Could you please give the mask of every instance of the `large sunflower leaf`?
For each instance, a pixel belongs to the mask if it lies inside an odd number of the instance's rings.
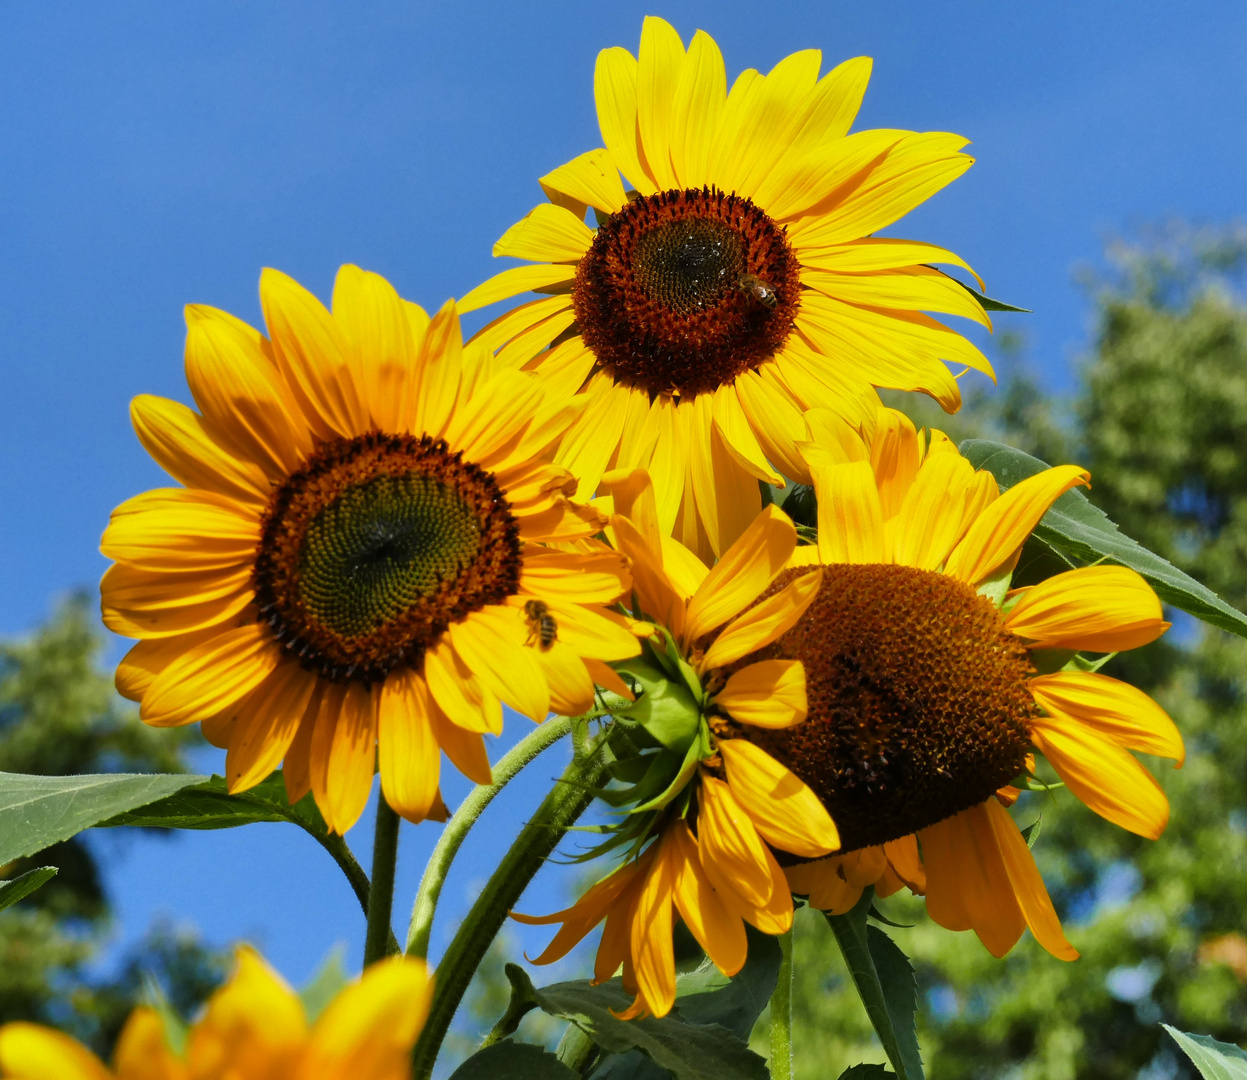
[[[679,1080],[766,1080],[769,1074],[764,1059],[749,1049],[747,1043],[723,1025],[687,1023],[677,1007],[667,1016],[622,1021],[617,1014],[627,1010],[633,999],[617,978],[595,986],[586,981],[565,982],[528,991],[538,1007],[549,1014],[573,1023],[608,1054],[631,1056],[631,1061],[611,1060],[595,1076],[608,1075],[614,1080],[654,1075],[648,1068],[655,1064]],[[514,978],[525,977],[519,968],[507,973]],[[630,1051],[640,1051],[646,1058],[630,1055]]]
[[[1181,1032],[1167,1024],[1161,1024],[1194,1064],[1204,1080],[1247,1080],[1247,1054],[1237,1046],[1215,1040],[1208,1036],[1196,1035]]]
[[[878,927],[867,925],[867,917],[874,900],[874,888],[868,887],[855,907],[845,915],[825,915],[835,935],[873,1027],[899,1080],[923,1080],[923,1072],[916,1031],[917,990],[912,965],[897,945]]]
[[[1062,494],[1040,521],[1031,538],[1061,556],[1084,563],[1106,560],[1136,570],[1149,582],[1161,600],[1211,625],[1247,638],[1247,617],[1194,579],[1119,531],[1118,527],[1077,488]],[[1051,467],[1046,463],[1013,447],[987,440],[970,439],[961,443],[959,449],[975,468],[990,470],[1002,490]]]
[[[67,776],[41,776],[0,772],[0,864],[41,851],[103,821],[162,799],[186,787],[206,781],[207,777],[181,774],[102,774]]]
[[[10,880],[0,881],[0,910],[7,908],[29,895],[56,876],[59,869],[53,865],[33,869]]]
[[[292,822],[319,836],[328,832],[311,796],[306,797],[293,807],[287,801],[283,777],[279,770],[251,789],[233,795],[229,794],[225,777],[219,776],[190,778],[195,782],[164,798],[117,814],[99,823],[102,827],[131,826],[202,830],[231,828],[259,822]]]
[[[558,1060],[556,1056],[536,1045],[517,1042],[508,1039],[492,1044],[468,1058],[451,1076],[450,1080],[567,1080],[578,1080],[579,1074]]]

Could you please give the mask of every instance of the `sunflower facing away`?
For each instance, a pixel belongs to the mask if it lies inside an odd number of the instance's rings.
[[[604,147],[589,151],[540,179],[548,199],[500,238],[493,253],[534,263],[504,271],[468,294],[459,305],[466,312],[531,290],[548,294],[499,317],[478,336],[510,364],[537,370],[566,393],[581,392],[589,403],[558,452],[588,498],[607,469],[647,468],[653,477],[661,528],[703,555],[724,551],[761,509],[756,480],[807,479],[795,442],[804,438],[803,409],[830,406],[851,419],[867,417],[877,405],[871,385],[926,391],[951,412],[960,406],[960,391],[944,360],[992,374],[988,361],[973,344],[923,312],[944,312],[991,325],[974,294],[929,264],[967,265],[952,252],[925,243],[874,236],[963,173],[974,160],[960,152],[968,140],[954,134],[872,129],[848,135],[870,77],[870,59],[850,59],[819,79],[821,53],[810,49],[785,58],[767,74],[745,70],[728,90],[723,59],[714,40],[699,30],[686,50],[671,25],[653,16],[644,21],[638,58],[616,46],[598,55],[594,95]],[[594,211],[597,229],[584,224],[587,207]]]
[[[8,1080],[399,1080],[410,1075],[409,1054],[428,1013],[432,984],[423,961],[395,957],[370,966],[359,981],[343,989],[310,1026],[301,999],[249,948],[238,950],[235,970],[228,982],[212,995],[201,1018],[188,1031],[184,1053],[171,1048],[164,1022],[155,1010],[140,1006],[130,1015],[118,1039],[111,1070],[86,1048],[60,1031],[20,1021],[0,1027],[0,1076]]]
[[[538,722],[551,708],[576,714],[593,704],[593,672],[639,649],[623,618],[604,609],[630,585],[624,559],[603,545],[583,544],[574,552],[541,546],[586,538],[601,530],[600,514],[567,501],[575,480],[547,455],[582,407],[531,376],[507,367],[478,345],[464,350],[453,302],[431,319],[377,275],[346,265],[335,283],[332,313],[292,279],[266,270],[259,286],[269,338],[220,310],[189,307],[186,373],[199,412],[165,399],[142,395],[133,402],[132,417],[143,445],[182,486],[148,491],[114,510],[101,550],[116,563],[102,579],[104,621],[112,631],[140,639],[117,670],[118,690],[141,703],[141,718],[156,727],[202,722],[207,738],[226,748],[230,791],[253,787],[282,762],[291,802],[311,791],[331,830],[344,833],[358,819],[368,797],[378,756],[385,798],[410,821],[440,813],[439,748],[473,781],[490,781],[482,734],[501,731],[503,701]]]
[[[930,916],[948,929],[973,929],[994,956],[1008,953],[1026,926],[1055,957],[1074,958],[1027,845],[1006,807],[1033,778],[1036,753],[1042,754],[1071,792],[1102,817],[1140,835],[1156,839],[1167,824],[1169,807],[1161,788],[1130,750],[1183,760],[1183,741],[1169,717],[1143,692],[1098,672],[1078,651],[1107,654],[1139,647],[1158,638],[1168,626],[1152,588],[1132,569],[1099,565],[1066,571],[1033,586],[1008,590],[1022,545],[1055,498],[1090,479],[1078,466],[1052,467],[1000,493],[991,473],[975,471],[942,434],[933,432],[928,443],[901,414],[883,409],[869,444],[828,411],[808,414],[812,438],[804,447],[818,497],[818,546],[801,548],[769,591],[793,588],[806,574],[820,573],[819,592],[791,630],[749,657],[756,661],[801,659],[806,669],[807,722],[787,730],[740,729],[740,736],[788,767],[810,787],[838,824],[843,849],[832,858],[787,865],[792,890],[823,910],[845,912],[871,883],[885,895],[905,884],[925,895]]]
[[[605,485],[615,499],[611,525],[617,546],[632,559],[637,613],[655,621],[646,658],[619,666],[642,677],[636,715],[656,738],[652,753],[626,766],[645,770],[634,788],[619,793],[618,806],[635,802],[608,848],[631,842],[624,865],[589,889],[573,908],[542,917],[512,915],[529,924],[563,923],[537,964],[559,959],[601,921],[606,921],[595,965],[595,981],[609,979],[622,964],[624,986],[636,999],[623,1016],[666,1015],[674,1003],[673,907],[719,969],[729,977],[739,971],[746,958],[745,922],[774,935],[791,927],[793,907],[789,886],[770,845],[812,860],[839,849],[837,826],[808,786],[766,750],[744,738],[720,741],[721,731],[752,731],[759,737],[799,726],[807,715],[803,668],[800,660],[774,659],[752,663],[742,660],[790,629],[818,594],[820,572],[808,573],[755,607],[753,602],[773,584],[796,548],[796,529],[782,512],[768,506],[711,571],[673,539],[662,537],[650,478],[639,471],[608,476]],[[672,722],[672,699],[685,701],[687,725]],[[662,697],[655,707],[646,700],[650,691]],[[647,663],[657,677],[646,684]]]

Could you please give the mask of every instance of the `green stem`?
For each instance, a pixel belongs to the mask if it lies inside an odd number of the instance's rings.
[[[793,1075],[792,1042],[792,994],[794,974],[793,959],[793,929],[791,928],[778,938],[781,951],[781,962],[777,986],[771,1000],[770,1041],[770,1075],[773,1080],[792,1080]]]
[[[592,801],[592,790],[606,781],[608,765],[603,748],[609,734],[599,741],[591,754],[574,760],[535,812],[501,862],[459,928],[436,970],[434,997],[428,1018],[413,1054],[413,1080],[427,1080],[457,1008],[487,950],[505,922],[509,912],[540,867]]]
[[[433,918],[450,866],[468,833],[489,803],[519,771],[546,749],[567,734],[571,727],[571,721],[560,717],[540,725],[503,757],[493,769],[493,783],[476,787],[463,802],[446,826],[427,864],[415,899],[407,942],[407,955],[427,959]]]
[[[365,967],[382,959],[390,952],[392,913],[395,874],[397,859],[400,819],[385,799],[384,793],[379,793],[375,826],[371,883],[367,908],[367,924],[364,953]],[[398,952],[396,941],[394,951]]]

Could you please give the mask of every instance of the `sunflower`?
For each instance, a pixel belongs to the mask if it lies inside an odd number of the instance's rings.
[[[154,1009],[140,1006],[131,1013],[117,1042],[111,1071],[85,1046],[58,1031],[28,1022],[14,1022],[0,1027],[0,1075],[9,1080],[230,1080],[248,1078],[271,1080],[397,1080],[410,1075],[409,1054],[428,1012],[433,984],[423,961],[395,957],[370,966],[359,981],[341,990],[311,1026],[300,999],[256,953],[245,947],[238,950],[233,975],[211,998],[202,1017],[188,1031],[184,1053],[170,1046],[165,1023]]]
[[[1066,787],[1098,815],[1141,836],[1157,838],[1168,822],[1169,802],[1131,750],[1183,760],[1183,742],[1171,720],[1145,693],[1097,671],[1101,664],[1078,653],[1112,654],[1148,644],[1167,629],[1158,597],[1140,575],[1126,567],[1098,565],[1068,570],[1028,587],[1008,588],[1022,545],[1053,501],[1074,486],[1089,484],[1089,473],[1076,466],[1055,467],[1020,482],[1001,494],[990,472],[977,472],[938,431],[927,441],[902,414],[884,409],[869,443],[825,410],[808,414],[812,439],[803,445],[818,497],[818,545],[800,548],[770,591],[790,588],[812,572],[820,573],[819,593],[789,631],[746,659],[755,662],[801,659],[805,666],[809,714],[804,724],[782,732],[741,728],[740,735],[800,776],[836,820],[843,844],[834,857],[787,866],[792,890],[826,911],[844,912],[874,883],[884,895],[906,885],[925,896],[931,918],[951,930],[973,929],[994,956],[1007,954],[1027,926],[1049,952],[1066,960],[1074,957],[1025,840],[1007,809],[1023,786],[1037,786],[1034,754],[1041,753]]]
[[[440,812],[439,747],[471,780],[490,782],[482,734],[501,731],[503,701],[539,722],[551,708],[575,715],[593,704],[593,672],[639,649],[623,618],[605,609],[630,584],[625,561],[603,544],[583,544],[575,551],[542,546],[587,538],[602,528],[600,513],[567,500],[574,479],[547,455],[581,408],[527,374],[506,368],[481,347],[463,348],[453,301],[431,319],[378,276],[347,265],[336,278],[332,314],[294,280],[267,269],[259,287],[269,338],[220,310],[188,307],[187,377],[200,413],[165,399],[141,395],[131,409],[143,445],[182,487],[151,490],[116,508],[101,548],[115,562],[102,579],[103,619],[113,632],[140,639],[117,670],[119,692],[141,703],[142,720],[157,727],[202,722],[206,737],[227,750],[229,790],[246,790],[285,761],[285,783],[292,803],[311,791],[331,831],[346,832],[367,802],[378,755],[384,795],[394,809],[413,822]]]
[[[769,753],[745,739],[718,740],[722,729],[779,732],[801,724],[807,714],[802,661],[783,659],[744,664],[741,659],[790,629],[817,595],[820,575],[816,570],[758,605],[749,607],[782,572],[796,545],[796,529],[782,511],[768,506],[710,571],[685,548],[660,532],[653,486],[640,470],[605,478],[615,506],[610,525],[617,545],[634,563],[634,614],[655,620],[648,642],[649,658],[617,665],[638,679],[637,720],[657,738],[638,784],[612,799],[619,806],[635,803],[608,849],[630,840],[632,847],[622,866],[590,888],[572,908],[542,917],[513,914],[522,923],[563,925],[535,964],[559,959],[605,918],[595,966],[595,981],[609,979],[622,965],[624,986],[636,999],[623,1016],[666,1015],[674,1003],[675,981],[672,934],[674,909],[719,969],[729,977],[739,971],[746,958],[746,922],[769,934],[781,934],[791,926],[793,907],[790,889],[771,846],[814,860],[838,849],[836,825],[808,786]],[[687,725],[672,720],[683,701]]]
[[[659,17],[644,20],[638,58],[615,46],[598,54],[594,92],[604,148],[590,150],[540,179],[548,198],[498,240],[493,253],[533,263],[504,271],[464,296],[459,309],[468,311],[530,291],[549,293],[501,316],[478,335],[507,362],[537,370],[567,393],[581,392],[589,402],[555,458],[576,473],[581,498],[591,496],[605,470],[643,467],[653,475],[662,529],[701,553],[724,551],[760,510],[757,480],[807,479],[795,442],[803,438],[802,410],[834,407],[852,420],[872,415],[878,401],[870,385],[926,391],[951,412],[961,404],[957,383],[943,360],[991,373],[989,362],[970,342],[923,312],[945,312],[991,326],[976,296],[929,264],[968,265],[954,253],[926,243],[874,236],[959,176],[972,164],[960,135],[889,130],[849,133],[871,74],[869,58],[850,59],[819,79],[821,53],[811,49],[788,56],[765,75],[748,69],[727,89],[724,61],[714,40],[699,30],[686,51],[676,31]],[[599,226],[592,230],[583,219],[591,206]]]

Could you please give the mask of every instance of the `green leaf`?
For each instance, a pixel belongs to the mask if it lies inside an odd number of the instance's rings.
[[[114,815],[99,823],[101,827],[133,826],[204,830],[231,828],[259,822],[291,822],[322,836],[328,831],[312,799],[309,795],[293,807],[287,803],[283,774],[276,772],[255,787],[235,795],[229,795],[225,778],[220,776],[188,778],[196,782],[160,800]]]
[[[683,680],[678,681],[640,656],[615,664],[616,670],[631,675],[638,685],[635,703],[619,710],[619,714],[633,719],[665,747],[683,752],[696,735],[702,712]]]
[[[586,981],[566,982],[532,990],[533,998],[544,1012],[574,1023],[609,1054],[621,1054],[640,1049],[657,1065],[669,1071],[678,1080],[767,1080],[768,1072],[764,1060],[748,1048],[746,1043],[720,1024],[691,1024],[682,1019],[678,1008],[666,1017],[622,1021],[616,1014],[628,1009],[633,999],[617,978],[596,986]],[[612,1065],[611,1080],[621,1080],[628,1075]]]
[[[29,895],[56,876],[59,869],[53,865],[33,869],[13,879],[0,881],[0,910],[7,908]]]
[[[884,1065],[876,1063],[862,1063],[850,1067],[840,1074],[839,1080],[882,1080],[896,1075],[888,1070]]]
[[[469,1058],[451,1074],[450,1080],[534,1080],[579,1080],[579,1074],[560,1062],[555,1055],[536,1045],[506,1040],[490,1045]]]
[[[1062,555],[1087,563],[1105,559],[1138,571],[1155,590],[1161,600],[1221,629],[1247,638],[1247,616],[1173,565],[1120,532],[1115,524],[1078,489],[1072,489],[1056,500],[1034,531],[1033,538]],[[975,467],[990,470],[1003,491],[1051,466],[1014,448],[996,442],[971,439],[961,443],[959,450]]]
[[[718,1024],[733,1032],[738,1038],[747,1041],[758,1018],[765,1008],[776,988],[782,956],[777,938],[746,925],[748,947],[746,963],[736,975],[730,978],[722,975],[708,959],[697,971],[677,977],[677,1010],[681,1019],[692,1024]]]
[[[960,285],[968,292],[975,297],[986,311],[1010,312],[1019,313],[1033,313],[1032,310],[1007,304],[989,297],[951,275],[945,275]]]
[[[1237,1046],[1215,1040],[1208,1036],[1190,1034],[1181,1032],[1167,1024],[1161,1024],[1195,1065],[1204,1080],[1247,1080],[1247,1054]]]
[[[345,967],[346,946],[340,943],[332,948],[317,971],[308,982],[301,987],[298,993],[309,1023],[313,1023],[350,980]]]
[[[181,789],[205,781],[204,776],[159,774],[103,774],[72,776],[40,776],[0,772],[0,864],[41,851],[105,820],[168,796]]]
[[[916,1033],[915,1017],[917,1002],[916,985],[912,966],[897,945],[878,927],[867,925],[867,915],[873,905],[874,889],[868,886],[854,908],[846,914],[825,916],[836,936],[847,965],[872,1024],[888,1057],[900,1080],[924,1080]]]

